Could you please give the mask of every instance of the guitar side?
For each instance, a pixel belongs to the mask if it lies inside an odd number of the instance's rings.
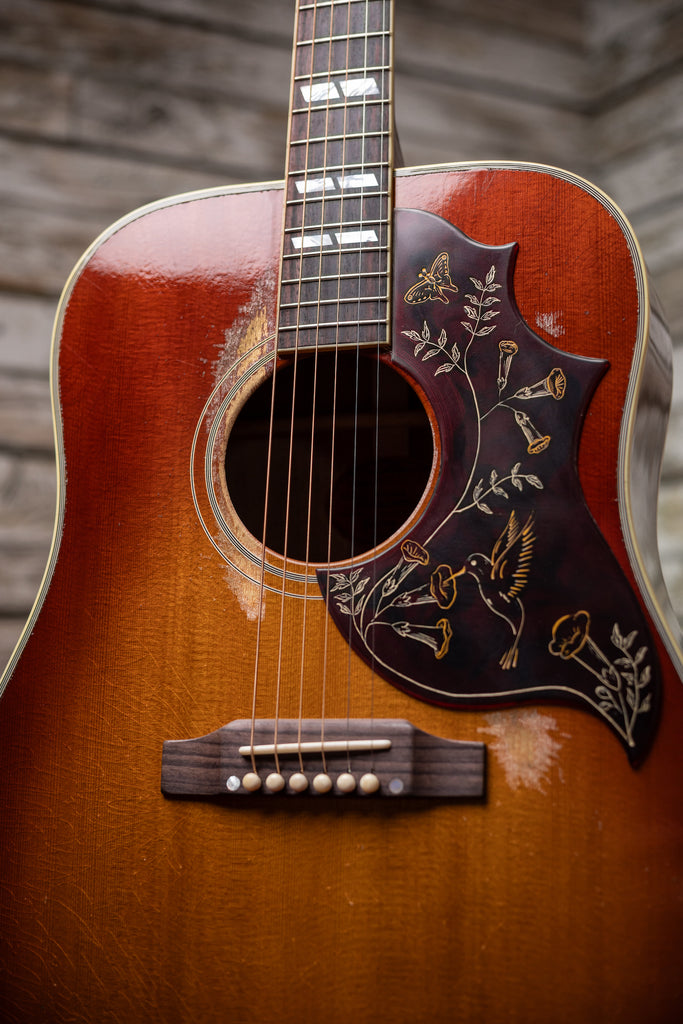
[[[434,735],[488,742],[488,800],[459,803],[267,801],[236,810],[217,801],[167,800],[159,792],[161,745],[167,738],[201,736],[251,712],[255,618],[265,601],[262,646],[270,665],[277,659],[279,604],[222,561],[197,516],[190,479],[191,445],[208,398],[229,367],[267,343],[274,330],[282,203],[279,186],[196,194],[138,212],[98,241],[67,286],[56,329],[54,390],[60,401],[60,519],[47,577],[0,707],[3,845],[0,927],[3,1019],[9,1021],[296,1020],[545,1022],[676,1020],[683,996],[678,963],[683,924],[680,896],[683,837],[680,809],[682,699],[674,615],[668,610],[651,529],[657,481],[651,447],[661,448],[666,387],[656,377],[667,355],[657,329],[648,343],[647,292],[628,236],[610,211],[576,180],[524,166],[461,166],[399,173],[396,205],[435,212],[487,245],[519,242],[514,294],[526,322],[577,355],[602,356],[610,338],[610,370],[596,392],[581,434],[579,473],[587,504],[627,577],[641,590],[663,664],[663,711],[652,751],[635,772],[602,724],[580,711],[553,706],[483,712],[456,712],[419,703],[374,676],[327,624],[322,601],[311,602],[306,625],[306,683],[314,691],[326,637],[337,679],[326,713],[345,715],[348,675],[354,716],[405,718]],[[285,678],[299,679],[301,601],[286,600]],[[269,694],[259,693],[258,714],[270,714]],[[642,439],[641,423],[654,421],[654,441]],[[289,710],[299,696],[294,685],[281,696]]]

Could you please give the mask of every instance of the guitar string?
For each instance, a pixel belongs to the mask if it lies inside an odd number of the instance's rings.
[[[355,356],[354,405],[353,412],[353,443],[350,524],[350,577],[353,577],[353,568],[356,556],[356,515],[358,464],[358,424],[360,361],[360,319],[361,271],[363,247],[363,198],[361,185],[358,199],[356,200],[359,237],[356,284],[358,294],[356,304],[357,314]],[[352,682],[351,684],[353,614],[348,616],[346,687],[346,725],[347,739],[351,739]],[[365,123],[366,93],[362,92],[360,109],[362,127],[360,169],[361,183],[364,179],[366,167],[365,140]],[[369,8],[366,0],[364,11],[361,15],[364,21],[365,30],[363,60],[363,78],[367,79],[367,36]],[[351,772],[351,750],[347,748],[346,764],[347,772]],[[347,45],[347,67],[350,66],[349,49]],[[345,130],[349,122],[345,121]],[[351,8],[349,4],[349,21]],[[353,594],[353,583],[350,592]]]
[[[318,382],[318,353],[316,344],[315,348],[311,404],[312,414],[309,453],[307,520],[306,527],[304,582],[300,658],[297,738],[299,770],[303,773],[305,767],[302,753],[303,727],[304,691],[309,574],[311,514],[311,494],[313,463],[313,454],[315,439],[315,411]],[[295,336],[297,350],[299,346],[301,322],[304,254],[305,249],[304,245],[307,211],[307,202],[309,178],[311,125],[313,105],[313,75],[315,63],[315,43],[311,42],[309,58],[309,100],[308,104],[302,199],[300,204],[301,222],[301,253],[299,281],[297,287],[298,301],[296,314],[297,328]],[[313,14],[312,41],[317,35],[317,22],[318,12],[316,3]],[[303,38],[303,24],[297,29],[297,38]],[[292,402],[292,418],[295,413],[294,402]]]
[[[379,455],[380,365],[382,318],[380,301],[377,312],[377,332],[374,363],[375,373],[374,462],[372,548],[376,549],[379,538]],[[380,130],[390,130],[389,120],[393,109],[391,102],[392,84],[386,67],[391,65],[386,50],[387,40],[386,31],[389,30],[389,47],[391,47],[391,24],[387,27],[387,13],[391,11],[392,3],[383,2],[381,10],[381,59],[375,62],[383,66],[380,111]],[[380,190],[387,193],[386,199],[380,199],[382,213],[378,243],[382,245],[382,233],[387,244],[387,262],[384,284],[385,294],[388,287],[389,273],[389,251],[388,242],[391,187],[389,179],[392,170],[390,156],[385,150],[385,134],[380,134],[379,156],[380,166],[386,165],[387,184],[384,188],[379,174]],[[370,697],[369,702],[370,736],[375,739],[375,707],[376,669],[374,649],[372,647],[370,662]],[[373,557],[371,565],[373,593],[377,582],[377,560]],[[387,300],[384,305],[385,334],[389,332],[389,304]],[[372,753],[371,766],[374,774],[376,767],[376,754]],[[364,139],[366,126],[364,118],[363,129]],[[380,293],[379,287],[375,293]]]
[[[374,413],[374,443],[372,549],[376,549],[378,541],[379,492],[379,465],[380,365],[382,322],[382,303],[378,301],[374,367],[375,376]],[[386,123],[391,111],[391,104],[387,102],[387,84],[386,23],[387,5],[386,0],[381,5],[381,60],[371,61],[384,69],[380,71],[379,138],[379,151],[375,153],[381,168],[385,163],[385,135]],[[390,213],[388,195],[390,189],[388,177],[391,169],[388,162],[386,166],[387,183],[385,189],[378,169],[378,178],[380,194],[378,198],[379,207],[378,256],[378,268],[381,260],[381,247],[386,238]],[[375,704],[376,674],[374,648],[371,652],[369,699],[370,737],[375,738]],[[363,156],[365,162],[365,140],[367,136],[367,106],[363,107]],[[377,563],[374,557],[371,562],[372,586],[376,585]],[[387,246],[384,285],[386,290],[389,271],[389,251]],[[365,36],[365,63],[367,68],[368,60],[369,34]],[[376,754],[371,754],[371,767],[374,774],[376,766]],[[387,316],[388,304],[384,303],[385,321]],[[381,289],[377,288],[375,294],[379,295]],[[386,199],[382,195],[383,191],[387,193]],[[366,24],[368,34],[370,25]],[[385,332],[389,330],[386,323]]]
[[[393,137],[394,127],[393,78],[394,0],[386,0],[382,9],[382,34],[383,97],[381,126],[386,133],[381,136],[380,153],[381,165],[385,167],[386,181],[384,205],[385,216],[383,225],[386,267],[383,281],[384,297],[384,332],[385,344],[392,344],[391,331],[392,291],[391,258],[393,238],[394,164]],[[376,516],[379,511],[379,435],[380,367],[381,341],[378,335],[376,364],[378,372],[376,383],[377,393],[376,449],[375,504]],[[375,653],[373,647],[371,661],[372,694],[371,715],[374,731],[375,715],[375,685],[377,677]],[[373,558],[373,592],[376,585],[378,568],[377,560]],[[379,542],[377,520],[374,527],[374,548]],[[376,755],[373,753],[373,771],[375,767]]]
[[[358,471],[359,393],[361,365],[361,303],[363,299],[360,276],[363,258],[362,244],[357,254],[357,322],[356,369],[353,436],[354,440],[353,471],[351,510],[351,567],[356,557],[356,528],[358,493]],[[379,366],[380,336],[382,319],[378,303],[376,318],[375,358],[373,362],[375,378],[374,419],[374,455],[372,511],[372,548],[376,548],[378,531],[379,455],[379,419],[380,383]],[[367,140],[368,94],[366,90],[362,95],[361,113],[361,186],[358,204],[358,216],[359,228],[362,239],[366,214],[364,200],[365,176],[368,165]],[[349,619],[347,641],[347,730],[349,734],[352,708],[352,676],[353,658],[351,641],[354,624],[352,614]],[[367,1],[364,13],[363,53],[363,76],[366,81],[369,67],[370,11]],[[382,131],[386,114],[385,72],[381,71],[379,152],[380,166],[384,156],[384,145]],[[371,662],[370,697],[370,734],[374,736],[374,709],[375,677],[374,662]],[[380,209],[376,217],[371,217],[372,221],[379,220],[378,257],[380,261],[382,229],[384,225],[381,204],[382,185],[379,181],[379,197]],[[378,63],[385,68],[385,37],[382,36],[382,60]],[[386,5],[381,7],[382,25],[384,29]],[[355,582],[352,578],[351,591],[353,595]],[[374,772],[375,758],[372,754],[372,767]],[[347,768],[351,767],[349,753]],[[370,152],[370,158],[377,155]]]
[[[267,535],[271,486],[271,470],[273,462],[273,446],[275,405],[280,329],[280,301],[278,302],[271,382],[271,391],[266,461],[259,572],[259,592],[254,661],[250,731],[250,756],[252,772],[258,775],[255,751],[256,725],[262,647],[262,628],[264,613]],[[285,168],[285,200],[283,207],[278,289],[278,294],[281,301],[284,276],[284,252],[286,244],[287,195],[291,173],[292,150],[287,146],[287,164]],[[298,30],[300,10],[300,0],[296,0],[296,11],[294,37],[294,54],[290,85],[289,120],[289,137],[291,143],[296,69],[296,41]],[[279,755],[277,749],[277,740],[280,676],[278,671],[276,686],[276,713],[273,740],[275,751],[275,770],[279,773]],[[286,558],[284,558],[282,569],[283,588],[286,577]],[[282,616],[280,622],[280,632],[282,632]],[[300,277],[302,277],[300,256]]]
[[[301,215],[299,273],[297,288],[298,299],[296,311],[296,323],[293,365],[284,537],[283,542],[284,570],[287,564],[289,540],[297,390],[299,366],[300,333],[302,328],[301,313],[301,295],[304,261],[310,155],[311,124],[313,105],[313,89],[315,58],[315,42],[311,43],[309,57],[309,98],[306,116],[306,139],[304,149],[303,190],[300,205]],[[305,558],[299,684],[297,738],[299,769],[303,774],[304,766],[302,747],[303,709],[308,599],[308,581],[311,511],[311,490],[315,420],[315,410],[318,374],[318,348],[316,339],[313,374],[311,428],[309,456],[309,488],[306,531]],[[278,642],[278,663],[277,706],[274,743],[277,751],[277,743],[282,683],[282,664],[284,641],[285,596],[286,586],[283,572],[280,606],[280,626]],[[298,43],[304,36],[304,20],[301,16],[300,0],[297,0],[297,12],[295,36],[295,69],[298,62]],[[312,41],[317,38],[318,8],[317,0],[313,8]],[[294,87],[291,100],[292,120],[294,117]]]
[[[328,498],[327,548],[326,552],[327,564],[327,576],[325,598],[326,610],[329,597],[329,567],[331,563],[331,530],[333,501],[336,430],[337,419],[336,415],[339,355],[338,344],[335,343],[333,354],[333,371],[332,380],[330,438],[330,461]],[[324,621],[320,718],[320,733],[322,753],[322,768],[326,775],[328,768],[324,745],[325,741],[329,660],[330,616],[327,610]],[[318,316],[320,309],[320,292],[322,284],[322,251],[319,261],[318,304]],[[332,42],[328,46],[328,83],[331,81],[332,63]],[[337,267],[337,291],[338,299],[341,280],[341,253],[339,253]],[[330,10],[330,39],[334,34],[333,27],[335,8],[332,4]],[[323,175],[323,181],[327,180],[327,150],[326,148]],[[344,154],[342,148],[342,158],[338,161],[343,175]],[[340,197],[340,223],[343,219],[342,212],[342,201]],[[328,93],[327,104],[329,114],[330,89],[328,84]],[[339,303],[337,300],[337,312],[334,319],[339,320]],[[347,30],[349,21],[349,13],[347,9]],[[325,191],[323,187],[323,203]]]
[[[316,410],[318,394],[318,378],[320,349],[319,330],[316,330],[313,358],[313,381],[311,401],[311,417],[308,458],[308,474],[307,515],[305,553],[305,579],[300,658],[298,739],[300,766],[303,772],[303,760],[301,750],[307,646],[308,606],[308,591],[309,581],[311,525],[313,514],[313,477],[316,435]],[[318,268],[316,322],[319,328],[321,309],[323,246],[325,218],[326,190],[328,155],[328,143],[330,119],[330,91],[328,86],[325,107],[324,155],[322,162],[323,186],[320,199]],[[321,748],[323,772],[327,770],[324,748],[325,690],[325,678],[323,674],[321,701]],[[316,61],[318,4],[316,0],[310,59],[310,72],[313,77]],[[331,82],[332,64],[332,45],[331,40],[328,44],[328,82]],[[333,35],[334,6],[329,11],[330,22],[328,33],[330,40]],[[304,187],[302,208],[304,225],[306,220],[306,197],[309,191]],[[311,91],[308,112],[309,137],[313,102],[313,94]]]
[[[272,378],[267,450],[266,455],[266,473],[260,564],[259,600],[252,700],[251,733],[250,739],[252,771],[256,772],[256,762],[254,753],[257,700],[260,672],[262,636],[263,605],[265,593],[265,573],[270,491],[274,450],[273,446],[277,373],[279,358],[280,317],[278,308]],[[275,712],[273,730],[274,759],[276,772],[280,774],[280,762],[278,749],[279,717],[282,682],[282,658],[284,627],[284,593],[286,586],[287,564],[287,533],[289,494],[289,483],[287,493],[287,509],[285,513],[285,533],[282,556],[282,589],[280,597],[280,608],[277,667],[275,689]],[[289,140],[292,141],[297,50],[296,43],[300,22],[300,0],[297,0],[294,37],[294,54],[290,88]],[[283,229],[281,235],[281,257],[284,257],[287,240],[286,228],[288,207],[286,200],[292,177],[292,148],[288,146],[285,173],[285,201],[283,205]],[[281,300],[284,277],[284,259],[280,258],[279,295]],[[299,256],[299,281],[303,275],[303,244]],[[294,362],[298,356],[298,347],[295,343]],[[294,394],[292,400],[292,425],[293,421]],[[291,471],[291,441],[290,437],[290,475]],[[306,138],[310,137],[310,123]],[[306,169],[309,162],[306,156]]]
[[[263,613],[265,593],[266,536],[268,517],[268,511],[271,477],[270,473],[275,401],[275,391],[277,371],[277,351],[275,351],[271,384],[271,397],[268,436],[268,445],[266,457],[266,472],[262,527],[262,535],[259,574],[259,597],[256,632],[250,734],[251,765],[253,774],[257,774],[256,756],[254,752],[256,727],[257,699],[259,682]],[[277,331],[275,345],[277,350]]]
[[[354,599],[354,567],[356,556],[356,515],[358,468],[358,425],[361,333],[360,324],[360,277],[357,276],[357,309],[353,422],[353,445],[350,517],[351,521],[350,540],[351,552],[349,574],[351,582],[351,613],[348,617],[346,672],[346,724],[347,738],[350,738],[351,729],[352,677],[352,647]],[[361,95],[361,125],[360,175],[363,182],[366,170],[365,131],[366,90]],[[367,79],[367,35],[369,10],[367,0],[363,14],[365,29],[363,52],[363,78]],[[357,214],[358,225],[361,241],[363,237],[363,201],[361,185]],[[357,260],[357,271],[360,275],[362,260],[363,242],[359,241]],[[347,772],[351,771],[351,752],[347,750]]]
[[[330,469],[329,474],[327,536],[327,561],[326,606],[329,599],[329,575],[332,558],[332,535],[335,469],[337,449],[337,414],[339,375],[339,326],[337,326],[334,348],[331,405]],[[323,771],[327,773],[327,762],[324,750],[324,744],[330,663],[329,659],[331,618],[328,610],[325,619],[323,653],[321,724],[321,738]],[[348,121],[348,100],[347,89],[344,93],[343,114],[343,126],[341,144],[341,157],[337,162],[342,170],[339,178],[343,183],[346,160],[346,141]],[[336,322],[340,323],[341,296],[343,257],[340,240],[337,258],[337,277]],[[352,8],[349,2],[346,11],[346,54],[345,63],[348,77]],[[340,232],[343,231],[345,199],[342,184],[339,195],[339,214]],[[331,81],[332,65],[332,41],[328,45],[328,81]],[[336,34],[333,30],[334,6],[330,13],[330,37]],[[327,103],[329,111],[331,89],[328,88],[328,96]],[[325,177],[327,172],[327,149],[325,155]],[[322,269],[322,255],[318,266]],[[318,295],[320,296],[321,281],[319,282]]]

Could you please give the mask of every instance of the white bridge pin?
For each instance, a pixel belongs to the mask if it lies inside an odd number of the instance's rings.
[[[265,784],[266,788],[271,792],[279,792],[285,787],[285,779],[279,772],[272,772],[266,777]]]
[[[350,772],[344,772],[339,775],[337,779],[337,787],[340,792],[345,793],[350,793],[354,791],[356,787],[356,779]]]
[[[305,774],[301,772],[294,772],[289,779],[289,786],[292,791],[296,793],[304,792],[308,787],[308,780]]]
[[[359,779],[359,789],[365,794],[372,794],[377,792],[380,787],[380,779],[373,773],[366,773]]]
[[[242,779],[242,787],[249,792],[255,792],[259,790],[261,786],[261,780],[258,774],[254,772],[247,772]]]
[[[312,785],[315,791],[321,794],[328,793],[332,787],[332,780],[327,774],[321,773],[314,777]]]

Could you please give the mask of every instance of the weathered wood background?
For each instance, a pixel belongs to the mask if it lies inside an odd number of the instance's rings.
[[[0,0],[0,554],[0,662],[9,654],[35,596],[49,547],[53,516],[54,473],[47,371],[52,320],[59,292],[75,260],[102,228],[133,208],[169,194],[223,184],[282,177],[294,0]],[[661,490],[660,537],[665,573],[678,615],[683,615],[683,180],[683,4],[673,0],[397,0],[397,120],[406,164],[475,159],[523,159],[562,166],[594,180],[623,207],[635,227],[674,334],[678,374]]]

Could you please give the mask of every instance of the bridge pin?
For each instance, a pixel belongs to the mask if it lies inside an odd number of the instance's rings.
[[[249,792],[255,792],[259,790],[261,786],[261,780],[258,774],[254,772],[247,772],[242,780],[242,787]]]
[[[356,781],[353,775],[347,771],[339,775],[337,779],[337,787],[341,793],[350,793],[354,791],[356,787]]]
[[[305,774],[301,772],[296,772],[290,776],[289,781],[290,789],[296,793],[304,792],[308,787],[308,780]]]
[[[376,793],[380,787],[380,779],[373,773],[365,773],[359,781],[359,787],[363,793],[368,794]]]
[[[312,785],[316,792],[322,794],[328,793],[332,787],[332,781],[328,775],[324,773],[320,773],[314,777]]]
[[[266,788],[271,792],[279,792],[285,787],[285,779],[279,772],[273,772],[268,775],[265,781]]]

